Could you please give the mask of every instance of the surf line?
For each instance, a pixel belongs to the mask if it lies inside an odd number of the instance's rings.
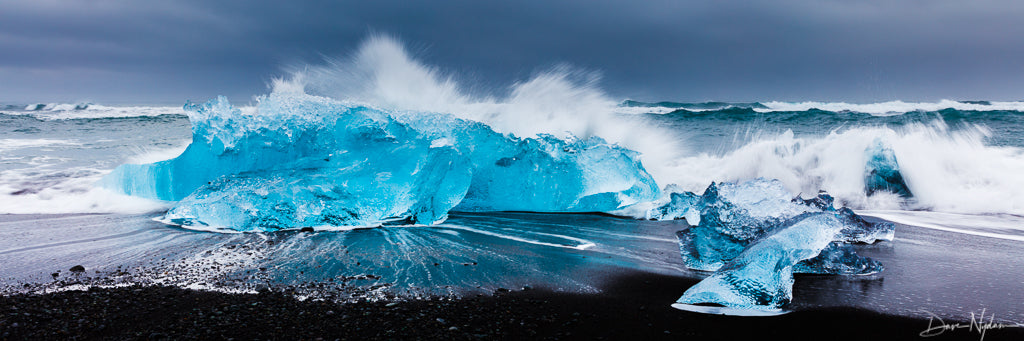
[[[925,222],[921,222],[910,219],[903,218],[897,215],[881,213],[882,212],[865,212],[860,214],[864,216],[868,216],[877,218],[900,224],[950,232],[1007,240],[1024,241],[1024,236],[1010,235],[979,231],[972,231],[961,229],[941,226]]]
[[[513,236],[487,231],[462,226],[452,225],[443,225],[438,227],[461,230],[517,241],[531,244],[580,250],[584,250],[596,246],[596,244],[587,240],[567,236],[544,233],[537,233],[537,234],[550,236],[574,241],[580,243],[579,245],[569,245],[545,242],[519,237]]]

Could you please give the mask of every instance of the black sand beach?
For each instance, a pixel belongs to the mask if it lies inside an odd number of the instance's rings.
[[[345,233],[297,233],[224,235],[173,229],[150,221],[146,216],[92,215],[46,216],[4,216],[0,219],[1,261],[5,295],[0,297],[0,339],[528,339],[740,339],[782,336],[794,339],[918,339],[929,326],[928,311],[941,315],[946,324],[962,323],[962,327],[927,339],[980,340],[982,335],[970,326],[970,313],[986,312],[997,323],[1020,322],[1021,287],[1017,272],[1022,260],[1019,242],[900,225],[894,243],[864,246],[863,254],[881,260],[887,269],[878,277],[797,276],[791,313],[775,317],[734,317],[697,314],[673,309],[669,305],[700,278],[693,273],[663,270],[680,259],[673,240],[665,238],[676,230],[674,225],[587,215],[503,214],[492,217],[454,216],[453,223],[499,225],[511,217],[525,237],[530,230],[559,231],[595,242],[598,246],[579,250],[531,244],[458,230],[466,245],[448,250],[446,226],[358,230]],[[403,288],[419,284],[439,289],[460,284],[459,294],[407,294]],[[1023,339],[1024,328],[988,329],[983,340]],[[398,236],[421,236],[428,244],[380,243]],[[596,229],[570,229],[556,224],[566,220]],[[427,270],[418,276],[403,272],[408,269]],[[85,272],[71,271],[75,264],[84,264]],[[197,285],[218,291],[189,290]],[[257,289],[261,294],[231,294]],[[396,289],[377,293],[373,288]],[[402,263],[384,263],[397,257]],[[474,281],[491,286],[473,287]],[[319,262],[323,268],[305,265]]]
[[[831,308],[804,310],[777,317],[734,317],[697,314],[672,309],[668,306],[692,281],[677,277],[636,273],[620,277],[602,294],[571,294],[529,289],[499,290],[493,294],[457,299],[436,299],[390,302],[365,302],[342,304],[320,301],[300,301],[285,293],[229,294],[164,287],[131,287],[0,297],[0,336],[3,340],[94,339],[271,339],[275,340],[460,339],[552,339],[627,340],[672,339],[721,340],[786,338],[792,340],[898,340],[923,339],[919,334],[929,327],[929,320],[888,315],[864,310]],[[1024,328],[986,330],[983,340],[1018,340],[1024,338]],[[980,340],[982,335],[975,330],[949,330],[927,340]]]

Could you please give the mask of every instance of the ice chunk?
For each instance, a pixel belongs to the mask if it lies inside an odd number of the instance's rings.
[[[841,228],[834,238],[834,241],[814,258],[803,261],[797,264],[794,269],[794,273],[848,275],[867,275],[881,272],[884,268],[882,264],[876,260],[858,255],[848,243],[863,243],[868,244],[884,240],[890,241],[894,238],[895,226],[891,223],[886,222],[872,223],[865,220],[848,208],[844,207],[835,212],[841,224]]]
[[[778,310],[792,300],[793,270],[798,262],[816,257],[820,251],[829,245],[842,226],[837,216],[832,213],[821,212],[802,215],[787,226],[779,229],[746,249],[716,272],[690,288],[676,302],[683,304],[717,304],[732,308],[760,310]]]
[[[873,143],[865,151],[867,159],[865,173],[865,191],[868,196],[880,191],[897,194],[903,197],[908,198],[913,196],[902,175],[893,149],[887,145],[883,143],[881,139],[875,139]]]
[[[649,215],[658,219],[674,219],[683,215],[692,227],[678,232],[680,250],[685,264],[693,270],[714,271],[735,257],[749,245],[776,229],[784,226],[787,220],[808,212],[836,212],[845,226],[837,236],[837,240],[845,242],[873,243],[878,240],[892,240],[894,232],[894,225],[886,223],[870,223],[857,216],[847,208],[836,210],[832,205],[834,198],[823,192],[811,199],[794,198],[787,192],[779,181],[760,178],[740,183],[712,183],[701,196],[689,192],[669,194],[672,202],[652,210]]]
[[[850,245],[841,242],[833,241],[826,248],[822,249],[816,257],[802,261],[794,266],[793,273],[821,274],[842,275],[864,275],[877,273],[881,272],[884,268],[881,263],[873,259],[861,256],[856,253]]]
[[[702,196],[689,192],[684,192],[680,193],[674,192],[669,194],[670,202],[657,208],[651,210],[647,215],[649,219],[658,220],[667,220],[684,219],[690,224],[695,225],[700,223],[700,210],[697,205]]]
[[[559,139],[548,135],[525,139],[497,133],[484,124],[435,113],[395,113],[309,95],[275,93],[262,98],[251,113],[234,108],[222,97],[201,105],[186,104],[193,126],[193,141],[183,154],[173,159],[144,165],[122,165],[100,181],[100,185],[133,195],[178,202],[164,217],[166,221],[193,226],[250,231],[317,226],[367,226],[392,221],[425,224],[441,221],[451,209],[471,211],[506,210],[529,211],[610,211],[658,197],[658,187],[640,163],[637,153],[608,143],[597,137]]]
[[[808,199],[804,199],[798,196],[791,201],[815,208],[825,211],[834,211],[835,209],[833,206],[835,198],[823,191],[819,191],[818,195],[816,197]]]
[[[673,216],[671,212],[686,212],[688,223],[694,226],[679,233],[681,251],[684,261],[689,268],[706,271],[714,271],[736,256],[752,242],[762,237],[785,221],[802,213],[819,211],[821,210],[794,201],[792,195],[786,191],[778,180],[759,179],[739,183],[713,183],[699,196],[692,193],[684,193],[673,197],[673,201],[666,205],[656,209],[652,216],[665,212],[670,214],[660,215],[666,217]]]
[[[823,192],[813,199],[792,198],[777,180],[756,179],[736,184],[730,183],[711,184],[700,197],[691,193],[678,196],[670,204],[651,211],[672,212],[683,208],[700,211],[700,223],[678,232],[681,255],[687,266],[693,269],[716,272],[687,291],[677,303],[682,304],[712,303],[738,309],[777,310],[791,299],[792,273],[860,275],[880,272],[883,268],[879,262],[856,254],[847,243],[872,243],[878,240],[892,240],[895,226],[888,223],[874,223],[866,221],[847,208],[834,209],[832,197]]]
[[[844,225],[843,228],[837,236],[837,241],[848,243],[866,243],[868,244],[884,240],[889,241],[893,240],[895,233],[895,227],[892,223],[886,222],[869,222],[854,213],[851,209],[845,207],[838,210],[837,213]]]

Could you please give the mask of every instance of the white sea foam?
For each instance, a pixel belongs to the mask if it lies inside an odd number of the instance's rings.
[[[6,139],[0,139],[0,151],[8,151],[17,149],[32,148],[38,148],[52,146],[60,146],[77,145],[79,142],[72,140],[45,138],[31,139],[14,139],[8,138]]]
[[[97,169],[85,166],[67,166],[71,160],[44,155],[12,159],[11,162],[28,167],[0,170],[0,214],[50,214],[73,213],[144,213],[165,210],[170,207],[169,203],[129,196],[94,186],[102,175],[107,173],[110,169]],[[0,151],[27,148],[44,148],[48,146],[77,145],[77,141],[49,139],[0,139]],[[184,148],[184,144],[173,148],[142,151],[136,156],[129,158],[129,162],[153,162],[179,155]]]
[[[861,215],[875,217],[901,224],[909,225],[945,231],[1018,241],[1024,241],[1024,216],[1019,216],[1003,214],[986,215],[946,213],[938,212],[890,210],[865,210],[857,212]]]
[[[560,235],[538,232],[533,232],[533,234],[550,238],[565,240],[572,243],[565,244],[541,241],[521,235],[519,236],[497,232],[493,230],[484,230],[468,227],[456,225],[441,225],[446,228],[461,230],[501,238],[507,239],[519,242],[545,246],[581,250],[585,250],[595,246],[596,244],[590,241],[583,239],[565,235]]]
[[[790,192],[810,195],[825,189],[843,204],[860,209],[897,209],[902,207],[947,212],[980,214],[987,213],[1024,214],[1024,176],[1024,152],[1021,148],[986,145],[984,141],[989,132],[981,126],[970,126],[952,132],[941,120],[928,124],[914,124],[901,128],[877,127],[858,127],[835,132],[823,137],[795,137],[792,132],[753,138],[752,142],[723,155],[702,154],[681,158],[675,166],[674,177],[659,179],[661,184],[674,183],[697,193],[713,181],[736,181],[763,177],[781,180]],[[906,202],[897,196],[884,194],[867,197],[864,188],[865,166],[865,151],[875,139],[880,139],[893,148],[903,176],[915,198]]]
[[[169,209],[169,203],[128,196],[92,186],[96,179],[87,178],[71,179],[62,184],[40,189],[36,192],[24,193],[19,193],[22,189],[5,184],[0,184],[0,214],[51,214],[74,213],[146,213]]]

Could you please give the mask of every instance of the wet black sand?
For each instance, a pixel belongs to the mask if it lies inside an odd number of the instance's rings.
[[[300,301],[285,293],[231,294],[198,291],[167,287],[135,287],[0,297],[0,340],[38,339],[246,339],[309,340],[428,339],[607,339],[632,340],[663,339],[737,340],[749,338],[803,340],[896,340],[923,339],[918,335],[928,327],[929,320],[887,315],[863,310],[831,308],[799,311],[776,317],[733,317],[695,314],[668,307],[693,280],[676,277],[635,273],[619,277],[601,294],[573,294],[521,288],[466,298],[387,302],[336,303],[321,301]],[[1024,328],[987,330],[984,340],[1024,340]],[[963,329],[947,332],[927,340],[980,340],[980,334]]]

